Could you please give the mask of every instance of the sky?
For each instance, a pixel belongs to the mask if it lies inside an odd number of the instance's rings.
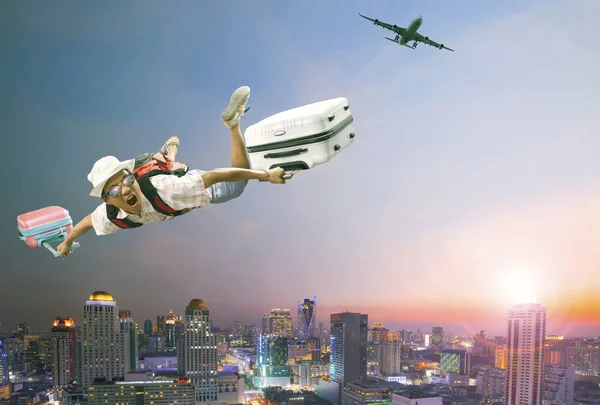
[[[4,59],[0,66],[0,131],[3,135],[2,183],[4,192],[0,220],[0,331],[15,329],[18,322],[47,330],[57,315],[81,322],[86,298],[96,290],[106,290],[139,323],[170,311],[182,314],[192,298],[205,300],[215,325],[227,328],[234,320],[259,325],[263,314],[273,308],[295,309],[298,301],[317,295],[317,317],[327,325],[331,312],[363,312],[393,330],[443,326],[447,332],[505,335],[507,308],[532,299],[548,308],[547,333],[569,336],[600,335],[600,254],[600,147],[598,105],[600,50],[595,21],[600,5],[596,0],[479,2],[381,1],[282,2],[182,1],[168,7],[158,1],[57,2],[7,1],[0,4],[0,42]],[[202,170],[229,166],[230,136],[218,117],[235,88],[251,86],[250,110],[242,121],[242,129],[280,111],[335,97],[347,97],[354,117],[355,141],[326,164],[296,175],[285,185],[251,182],[241,197],[226,204],[209,206],[170,221],[100,237],[91,232],[79,239],[81,245],[65,262],[40,249],[31,249],[18,239],[16,217],[21,214],[54,204],[66,208],[76,223],[101,202],[88,194],[92,188],[86,177],[96,159],[111,154],[122,160],[158,150],[169,136],[177,135],[182,143],[177,159]],[[420,44],[414,51],[383,39],[391,34],[359,17],[358,13],[406,28],[417,15],[424,16],[420,33],[453,49],[454,53]]]

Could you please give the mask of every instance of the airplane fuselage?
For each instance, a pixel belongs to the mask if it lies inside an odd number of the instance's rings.
[[[400,43],[401,45],[405,45],[412,40],[417,32],[417,31],[422,24],[423,20],[422,21],[422,17],[419,17],[414,20],[411,23],[400,39]]]

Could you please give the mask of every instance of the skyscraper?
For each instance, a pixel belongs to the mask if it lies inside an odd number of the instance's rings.
[[[81,331],[81,350],[82,358],[81,365],[82,387],[85,391],[91,385],[95,378],[105,378],[109,381],[124,376],[124,368],[123,353],[119,336],[120,328],[118,317],[118,307],[112,296],[104,291],[97,291],[91,294],[84,307],[84,320]]]
[[[119,337],[122,350],[122,357],[124,365],[124,373],[135,372],[137,368],[138,348],[138,342],[135,327],[130,311],[120,310],[119,314],[120,332]]]
[[[442,350],[440,360],[440,367],[441,371],[447,374],[453,374],[468,375],[470,371],[470,354],[465,350]]]
[[[181,345],[181,351],[178,361],[179,374],[183,377],[190,378],[192,383],[196,388],[196,400],[199,405],[217,401],[218,385],[217,346],[217,335],[211,332],[211,324],[208,307],[201,299],[192,299],[186,308],[184,324],[184,335]]]
[[[304,302],[298,302],[298,312],[297,316],[298,330],[299,340],[305,340],[310,337],[316,337],[316,296],[314,296],[312,300],[304,299]]]
[[[432,329],[431,340],[431,349],[432,347],[434,353],[436,354],[440,354],[443,346],[443,328],[441,327],[433,327]]]
[[[331,380],[337,382],[340,386],[340,398],[341,392],[346,383],[357,380],[366,378],[367,374],[367,345],[368,323],[368,315],[364,314],[344,312],[344,313],[331,314],[330,360],[330,376]]]
[[[506,383],[506,405],[540,405],[542,401],[542,389],[544,378],[544,359],[543,350],[546,331],[546,308],[538,304],[520,304],[508,310],[508,331]]]
[[[75,326],[72,318],[63,319],[59,317],[54,320],[52,329],[53,355],[54,372],[53,377],[53,387],[65,387],[76,379],[77,351],[77,339]]]
[[[292,318],[289,309],[272,309],[269,319],[269,329],[267,334],[272,334],[276,336],[291,338],[293,337],[292,326]]]

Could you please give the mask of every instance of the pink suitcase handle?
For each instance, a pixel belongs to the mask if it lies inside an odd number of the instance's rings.
[[[68,236],[66,232],[66,228],[62,227],[56,230],[35,236],[38,241],[38,247],[43,246],[53,253],[54,257],[58,257],[61,255],[59,251],[55,250],[50,244],[52,242],[57,242]],[[73,242],[71,249],[79,247],[79,242]],[[20,240],[25,240],[25,237],[20,236]]]

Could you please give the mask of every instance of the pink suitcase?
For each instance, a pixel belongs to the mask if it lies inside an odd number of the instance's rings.
[[[73,224],[70,216],[68,210],[58,206],[50,206],[22,214],[17,217],[19,236],[30,248],[36,248],[43,246],[52,252],[55,257],[60,256],[60,252],[56,251],[49,243],[61,242],[72,230]],[[72,244],[72,249],[80,245],[76,242]]]

